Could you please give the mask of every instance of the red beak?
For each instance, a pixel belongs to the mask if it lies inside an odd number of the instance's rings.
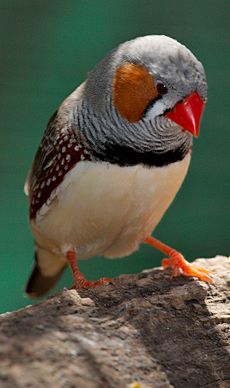
[[[165,116],[178,124],[186,130],[193,134],[193,136],[198,137],[199,131],[199,127],[202,114],[204,107],[204,102],[201,98],[197,92],[193,92],[192,94],[186,97],[183,101],[176,104],[172,110],[168,112]]]

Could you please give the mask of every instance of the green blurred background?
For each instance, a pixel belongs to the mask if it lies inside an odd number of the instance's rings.
[[[141,35],[152,34],[165,34],[175,38],[186,45],[203,63],[206,69],[209,87],[209,100],[202,122],[200,139],[195,142],[192,164],[187,178],[179,194],[157,229],[155,236],[182,251],[188,259],[199,257],[210,257],[219,253],[229,255],[229,234],[228,215],[229,193],[229,122],[227,118],[229,111],[229,28],[228,1],[203,0],[199,2],[182,0],[175,1],[119,0],[42,0],[0,0],[1,57],[0,66],[1,131],[0,174],[1,183],[0,200],[1,209],[0,258],[0,312],[10,311],[32,302],[23,295],[23,289],[32,266],[33,252],[33,244],[27,221],[27,200],[23,192],[24,181],[49,117],[64,98],[85,79],[87,72],[111,49],[119,43]],[[162,255],[146,246],[142,246],[139,251],[128,258],[110,261],[102,258],[94,258],[80,263],[81,270],[90,278],[97,278],[101,276],[116,276],[122,273],[134,273],[143,269],[159,265]],[[72,278],[68,269],[57,288],[72,285]]]

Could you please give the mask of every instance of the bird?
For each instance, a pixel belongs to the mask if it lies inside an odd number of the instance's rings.
[[[72,271],[75,289],[95,287],[109,283],[111,279],[103,278],[96,281],[86,279],[78,267],[78,260],[100,255],[110,259],[127,256],[138,249],[141,243],[146,243],[162,252],[166,257],[162,262],[163,268],[171,268],[172,276],[182,275],[197,278],[202,281],[211,282],[212,276],[208,270],[188,262],[181,253],[153,237],[152,233],[175,197],[186,175],[190,162],[194,137],[198,137],[201,118],[207,99],[207,83],[204,67],[189,49],[174,39],[163,35],[146,35],[120,44],[106,55],[93,69],[88,75],[87,79],[67,97],[50,119],[35,156],[25,184],[25,191],[29,199],[29,222],[35,244],[35,262],[33,270],[26,286],[26,293],[31,297],[39,297],[52,289],[68,264]]]

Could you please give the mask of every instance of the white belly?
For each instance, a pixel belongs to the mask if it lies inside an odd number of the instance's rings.
[[[49,207],[44,204],[37,215],[36,220],[32,222],[32,228],[35,239],[43,247],[64,253],[68,249],[76,249],[79,258],[83,258],[96,255],[104,255],[108,257],[117,257],[127,255],[138,248],[139,244],[150,234],[159,222],[168,207],[174,198],[184,179],[190,162],[190,155],[187,155],[184,160],[165,167],[157,168],[147,168],[142,166],[122,167],[105,163],[93,163],[85,161],[79,162],[66,176],[64,181],[58,188],[55,198]]]

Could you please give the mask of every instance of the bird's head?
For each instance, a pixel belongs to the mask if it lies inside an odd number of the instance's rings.
[[[94,128],[98,142],[103,141],[102,148],[107,148],[111,151],[114,145],[132,148],[141,153],[154,151],[161,154],[190,143],[191,147],[192,136],[198,136],[200,121],[207,98],[207,84],[203,66],[187,48],[172,38],[154,35],[150,36],[140,37],[120,45],[107,56],[104,60],[100,62],[90,74],[85,86],[85,100],[94,120]]]

